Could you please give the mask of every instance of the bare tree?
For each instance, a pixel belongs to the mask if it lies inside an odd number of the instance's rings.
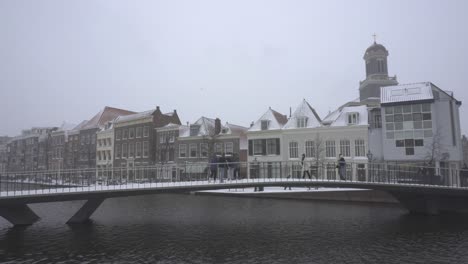
[[[202,136],[202,141],[204,145],[205,143],[207,147],[206,151],[207,151],[208,160],[209,159],[216,153],[215,147],[216,145],[216,143],[220,142],[219,137],[220,137],[220,133],[216,133],[214,126],[206,126],[206,134]]]
[[[431,143],[427,145],[425,143],[425,147],[427,151],[425,159],[429,165],[433,165],[438,162],[446,160],[448,158],[442,143],[443,138],[440,132],[440,128],[437,128],[434,133],[432,137],[432,141]]]
[[[314,151],[313,155],[315,163],[318,167],[318,164],[322,161],[324,156],[325,146],[324,142],[320,135],[320,133],[317,133],[313,143]]]

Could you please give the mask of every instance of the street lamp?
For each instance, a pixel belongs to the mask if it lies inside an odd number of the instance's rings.
[[[372,180],[371,173],[372,169],[370,168],[371,166],[373,155],[369,149],[366,155],[368,159],[369,164],[368,167],[368,175]]]

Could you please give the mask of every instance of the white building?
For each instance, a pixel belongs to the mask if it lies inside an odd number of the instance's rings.
[[[330,163],[327,173],[329,177],[336,177],[335,169],[331,164],[337,161],[340,152],[350,165],[350,172],[351,168],[362,169],[367,162],[368,128],[367,106],[344,106],[331,113],[323,121],[306,100],[303,100],[296,109],[289,119],[274,110],[270,109],[249,129],[247,134],[249,142],[249,162],[266,163],[266,166],[262,166],[256,171],[251,168],[251,173],[263,173],[268,176],[275,177],[291,176],[296,177],[300,176],[301,170],[299,165],[303,154],[305,154],[307,162],[314,165],[326,163]],[[356,176],[355,169],[351,175]],[[362,165],[351,165],[355,163]]]
[[[379,154],[386,161],[424,162],[443,168],[449,168],[454,171],[459,169],[463,157],[462,153],[459,108],[462,103],[453,97],[453,93],[442,90],[430,82],[383,87],[381,89],[381,108],[383,124],[382,133],[382,147]]]
[[[110,121],[106,126],[101,129],[96,134],[96,165],[98,176],[113,176],[112,170],[113,166],[114,148],[114,130],[113,125]]]

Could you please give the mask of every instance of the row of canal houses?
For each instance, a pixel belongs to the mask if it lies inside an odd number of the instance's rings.
[[[445,91],[430,82],[398,84],[396,76],[389,76],[387,64],[388,50],[382,45],[375,42],[364,53],[366,77],[359,85],[359,98],[344,104],[323,118],[319,116],[312,106],[305,99],[287,116],[269,107],[249,128],[224,122],[217,118],[202,117],[192,123],[182,124],[176,110],[164,114],[159,107],[141,113],[110,107],[106,107],[90,119],[72,127],[66,123],[59,127],[43,127],[26,130],[18,137],[0,139],[0,168],[4,171],[30,171],[98,168],[104,170],[111,168],[121,168],[125,171],[130,171],[134,168],[157,165],[205,163],[224,153],[236,161],[263,164],[267,174],[272,177],[284,173],[295,176],[301,172],[297,165],[285,170],[276,168],[285,162],[299,162],[303,154],[309,164],[321,162],[335,162],[341,153],[349,164],[354,164],[353,176],[369,162],[403,162],[434,166],[446,174],[459,171],[463,159],[459,110],[461,104],[450,91]],[[195,173],[204,168],[193,166]]]

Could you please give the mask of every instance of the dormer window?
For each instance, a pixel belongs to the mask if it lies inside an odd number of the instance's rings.
[[[299,128],[303,128],[307,127],[307,123],[308,119],[307,117],[298,117],[297,120],[297,127]]]
[[[358,124],[359,120],[359,113],[355,112],[351,113],[348,113],[348,125],[353,125]]]
[[[199,132],[200,126],[201,125],[190,125],[190,136],[197,136]]]
[[[268,130],[269,124],[270,121],[268,120],[261,120],[261,130]]]

